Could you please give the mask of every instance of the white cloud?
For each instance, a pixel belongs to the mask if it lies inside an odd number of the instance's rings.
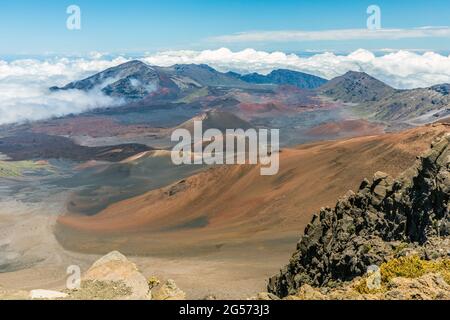
[[[360,49],[347,55],[337,55],[333,53],[322,53],[307,57],[301,57],[297,55],[280,52],[268,52],[251,49],[235,52],[225,48],[216,50],[194,51],[169,51],[151,55],[143,59],[150,64],[167,66],[180,63],[208,64],[221,71],[234,71],[242,73],[258,72],[266,74],[275,69],[284,68],[300,71],[320,76],[329,79],[343,74],[348,71],[363,71],[397,88],[408,88],[425,87],[442,83],[450,83],[450,57],[431,52],[420,53],[407,51],[394,51],[378,57],[368,50]]]
[[[0,91],[3,95],[0,99],[0,124],[44,119],[55,116],[63,116],[71,113],[75,114],[92,109],[108,106],[114,106],[119,104],[119,101],[106,96],[100,91],[95,91],[85,92],[77,90],[73,90],[50,93],[43,92],[47,89],[36,85],[28,84],[24,87],[20,84],[0,84]]]
[[[344,29],[313,31],[290,30],[278,31],[263,31],[245,32],[228,35],[217,36],[207,39],[212,42],[227,43],[242,43],[261,42],[265,43],[270,42],[316,41],[330,41],[353,40],[373,40],[377,39],[388,40],[393,40],[413,38],[450,38],[450,27],[419,27],[421,28],[401,29],[381,29],[377,30],[361,29]]]
[[[329,79],[341,75],[350,70],[363,71],[397,88],[408,88],[425,87],[441,83],[450,83],[450,57],[431,52],[422,53],[406,51],[385,51],[389,53],[378,57],[369,51],[361,49],[347,55],[338,55],[331,53],[322,53],[307,57],[279,52],[267,52],[250,49],[234,52],[225,48],[215,50],[193,51],[169,51],[146,55],[142,60],[152,65],[167,66],[184,63],[207,64],[223,72],[232,71],[243,73],[257,72],[266,74],[275,69],[284,68],[305,72]],[[109,59],[93,53],[90,58],[56,58],[44,61],[36,60],[19,60],[8,62],[0,60],[0,124],[22,121],[43,119],[73,113],[79,113],[93,108],[118,105],[118,101],[104,95],[100,91],[82,92],[76,90],[50,93],[48,88],[55,85],[60,86],[72,81],[80,79],[129,60],[124,57]]]
[[[101,107],[117,105],[120,101],[108,97],[98,90],[87,92],[75,90],[60,92],[50,92],[47,88],[57,85],[63,85],[74,80],[82,78],[98,71],[128,61],[124,58],[118,58],[110,61],[97,59],[93,60],[60,58],[46,61],[32,60],[18,60],[10,62],[0,61],[0,124],[44,119],[55,116],[62,116],[72,113],[76,114],[87,110]]]

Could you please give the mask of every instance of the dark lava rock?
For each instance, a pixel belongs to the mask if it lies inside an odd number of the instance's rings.
[[[289,264],[269,280],[268,291],[281,297],[293,294],[304,284],[320,287],[351,280],[366,273],[368,266],[380,264],[394,258],[404,247],[417,252],[417,248],[422,249],[422,254],[426,259],[429,255],[430,248],[434,248],[432,258],[449,255],[448,250],[439,250],[439,239],[448,239],[450,232],[449,200],[450,192],[450,175],[449,171],[450,149],[449,144],[450,134],[433,143],[431,150],[418,159],[415,165],[402,174],[397,180],[382,172],[377,172],[371,181],[364,179],[357,194],[350,192],[338,201],[334,209],[324,208],[315,216],[306,228],[297,246],[297,250],[292,257]]]
[[[15,161],[43,159],[67,159],[79,162],[93,160],[115,162],[119,162],[142,152],[153,150],[154,149],[145,145],[132,143],[108,146],[92,147],[82,146],[77,144],[67,137],[57,136],[53,136],[45,134],[24,132],[19,134],[0,138],[0,153],[6,154],[11,160]]]

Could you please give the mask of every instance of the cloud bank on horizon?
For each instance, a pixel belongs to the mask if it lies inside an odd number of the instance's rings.
[[[0,61],[0,124],[39,120],[48,118],[80,113],[92,109],[119,105],[119,101],[105,95],[99,90],[94,90],[87,92],[76,90],[50,92],[49,87],[56,85],[63,85],[76,79],[89,76],[97,71],[128,61],[124,58],[119,58],[109,61],[82,59],[71,59],[64,58],[42,61],[31,59],[17,60],[10,62]]]
[[[346,55],[337,55],[333,53],[322,53],[307,57],[301,57],[295,54],[288,54],[281,52],[267,52],[250,49],[234,52],[225,48],[215,50],[193,51],[169,51],[144,55],[141,60],[151,65],[168,66],[175,64],[207,64],[222,72],[233,71],[243,73],[256,72],[266,74],[276,69],[285,68],[304,72],[330,79],[351,70],[365,72],[381,80],[394,87],[404,89],[409,88],[426,87],[437,84],[450,83],[450,57],[432,52],[420,54],[408,51],[398,51],[378,56],[369,51],[361,49]],[[75,90],[63,92],[50,92],[48,88],[55,85],[60,86],[72,81],[86,77],[110,67],[115,66],[130,60],[127,56],[107,60],[100,53],[84,58],[54,58],[46,60],[25,59],[10,61],[0,61],[0,124],[37,120],[70,114],[76,114],[96,108],[116,106],[123,102],[104,95],[99,89],[86,92]]]
[[[426,52],[422,54],[409,51],[395,51],[381,56],[377,56],[368,50],[360,49],[346,55],[339,55],[329,52],[317,54],[309,57],[302,57],[295,54],[288,54],[281,52],[267,52],[250,49],[234,52],[226,48],[214,50],[194,51],[168,51],[147,56],[141,59],[149,64],[167,66],[186,63],[207,64],[222,72],[233,71],[241,73],[250,73],[255,72],[266,74],[276,69],[284,68],[303,72],[323,77],[329,79],[339,76],[349,71],[365,72],[379,79],[396,88],[406,89],[430,86],[443,83],[450,83],[450,55],[446,56],[432,52]]]

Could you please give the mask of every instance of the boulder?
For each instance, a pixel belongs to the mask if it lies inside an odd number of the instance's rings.
[[[116,251],[113,251],[95,262],[86,273],[82,276],[82,282],[89,281],[93,281],[118,283],[122,283],[131,290],[131,294],[125,298],[133,300],[148,299],[149,288],[148,283],[144,275],[140,273],[136,265],[128,260],[124,255]]]

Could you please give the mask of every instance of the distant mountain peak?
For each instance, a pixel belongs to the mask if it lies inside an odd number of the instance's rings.
[[[332,98],[346,102],[358,103],[379,101],[381,99],[389,95],[392,95],[396,90],[388,85],[364,72],[350,71],[341,76],[335,78],[331,80],[326,84],[319,88],[319,92]]]
[[[446,83],[448,84],[443,84],[432,86],[431,89],[446,96],[449,95],[450,91],[450,84]]]
[[[140,60],[133,60],[126,62],[118,66],[123,67],[138,66],[149,67],[149,65],[144,62]]]
[[[373,82],[382,83],[384,86],[389,87],[391,87],[390,86],[378,79],[372,76],[365,72],[359,71],[349,71],[342,76],[344,78],[350,79],[371,81]]]
[[[179,97],[201,87],[215,87],[248,88],[253,86],[241,80],[224,73],[222,73],[205,64],[177,64],[171,67],[159,67],[149,65],[139,60],[133,60],[107,69],[82,80],[72,82],[62,87],[51,87],[50,91],[67,90],[73,89],[86,91],[98,89],[109,96],[119,97],[128,100],[141,100],[148,97],[155,98],[164,96]]]
[[[343,75],[330,80],[327,84],[319,88],[318,92],[328,97],[345,102],[356,103],[363,112],[373,119],[387,121],[411,120],[420,123],[432,122],[441,118],[445,118],[450,112],[448,108],[450,98],[449,94],[450,90],[450,84],[442,84],[427,88],[422,88],[406,90],[398,90],[371,76],[364,72],[350,71]]]
[[[206,64],[194,64],[190,63],[192,64],[175,64],[172,68],[177,71],[192,70],[203,70],[211,72],[215,72],[219,73],[219,71],[218,71],[212,67]]]
[[[154,79],[156,75],[154,68],[139,60],[133,60],[107,69],[94,75],[82,80],[72,82],[61,88],[55,87],[49,88],[53,91],[75,89],[87,91],[98,87],[102,90],[116,82],[122,82],[137,83],[129,80],[135,79],[137,81],[144,81],[149,78]]]
[[[361,71],[349,70],[351,71],[347,71],[343,76],[347,76],[345,77],[352,76],[357,77],[368,76],[372,78],[374,78],[370,76],[370,75],[365,72]]]
[[[230,73],[231,76],[238,77],[242,80],[250,83],[261,84],[288,85],[295,86],[302,89],[314,89],[319,87],[327,82],[327,80],[313,75],[297,71],[285,69],[276,69],[267,75],[263,75],[258,73],[252,73],[240,76],[236,73]]]

